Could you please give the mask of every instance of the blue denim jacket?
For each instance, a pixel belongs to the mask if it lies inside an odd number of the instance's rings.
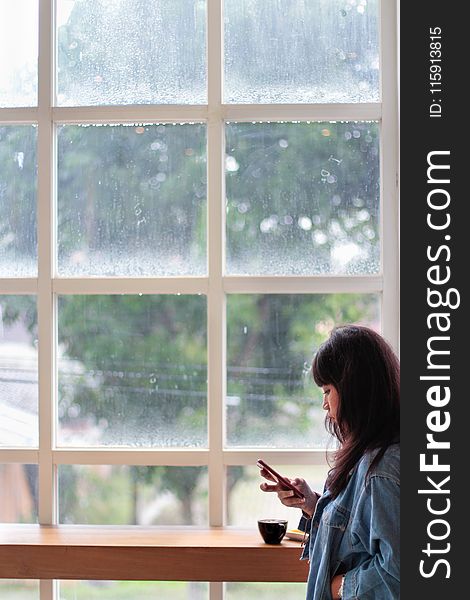
[[[319,500],[312,519],[301,519],[300,528],[310,532],[309,540],[301,558],[311,560],[307,589],[307,600],[331,600],[331,580],[335,574],[344,574],[343,600],[397,600],[400,595],[399,587],[400,573],[399,553],[400,535],[400,444],[393,444],[387,450],[366,481],[367,470],[376,452],[367,452],[355,468],[345,489],[333,500],[327,490]]]

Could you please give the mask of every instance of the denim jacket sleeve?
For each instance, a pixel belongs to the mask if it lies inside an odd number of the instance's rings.
[[[378,598],[387,598],[391,600],[397,600],[400,596],[400,586],[399,543],[400,545],[399,482],[393,477],[373,474],[364,488],[358,501],[356,513],[353,519],[351,535],[352,544],[361,544],[371,557],[358,566],[348,571],[345,575],[343,589],[343,600],[372,600]]]

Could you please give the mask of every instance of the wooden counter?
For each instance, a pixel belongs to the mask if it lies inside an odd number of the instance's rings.
[[[79,526],[0,525],[0,578],[35,579],[165,580],[204,581],[240,581],[305,582],[308,574],[308,562],[299,560],[301,550],[300,543],[284,539],[281,545],[273,546],[264,544],[257,531],[226,528],[203,529]]]

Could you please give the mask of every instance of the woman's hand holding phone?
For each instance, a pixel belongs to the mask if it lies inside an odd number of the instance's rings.
[[[260,489],[264,492],[276,492],[282,504],[289,507],[299,508],[310,516],[313,515],[319,495],[311,489],[303,478],[299,478],[291,479],[283,477],[302,493],[303,498],[298,497],[293,490],[288,489],[274,478],[268,470],[261,468],[260,475],[269,481],[274,482],[274,484],[269,484],[264,482],[260,484]]]

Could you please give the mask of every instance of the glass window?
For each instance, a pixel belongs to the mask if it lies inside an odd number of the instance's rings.
[[[322,448],[329,442],[324,427],[321,391],[314,383],[309,372],[314,351],[326,338],[335,325],[347,323],[361,323],[379,329],[379,296],[371,294],[294,295],[288,294],[240,295],[229,295],[227,302],[227,442],[229,446],[292,448]]]
[[[306,593],[306,584],[302,583],[234,583],[226,583],[226,587],[225,600],[304,600]]]
[[[0,464],[0,523],[38,523],[38,466],[34,465],[14,463]]]
[[[151,125],[61,126],[58,135],[58,237],[59,271],[61,275],[142,276],[201,275],[206,272],[206,164],[205,127],[200,124],[157,124]]]
[[[61,465],[59,469],[59,523],[92,524],[143,525],[147,526],[158,525],[208,525],[207,504],[207,467],[164,467],[95,465],[91,466],[79,465]]]
[[[37,234],[36,230],[37,174],[37,127],[30,125],[0,125],[0,277],[31,277],[37,275]]]
[[[325,449],[335,445],[325,430],[321,396],[309,373],[312,355],[336,324],[361,323],[383,332],[394,342],[397,336],[396,191],[395,76],[380,66],[394,63],[394,4],[371,0],[21,0],[0,0],[0,495],[0,521],[37,523],[38,471],[44,524],[56,523],[174,525],[256,527],[257,517],[286,514],[276,498],[260,493],[256,458],[266,449],[276,449],[281,473],[304,476],[318,490],[328,470]],[[42,584],[42,594],[73,600],[165,597],[188,600],[207,600],[208,584],[187,583],[63,581],[59,587]],[[304,598],[304,585],[232,583],[226,586],[227,599]],[[38,583],[0,582],[0,597],[38,600]],[[314,462],[323,465],[304,469],[305,450],[316,449]],[[213,584],[210,598],[222,600],[222,584]]]
[[[209,596],[208,584],[203,582],[166,582],[132,581],[81,581],[65,580],[60,582],[60,600],[154,600],[158,598],[164,598],[170,600],[208,600]]]
[[[39,580],[26,580],[4,579],[0,579],[0,597],[4,598],[7,600],[39,600],[40,597],[39,592]]]
[[[206,10],[206,0],[161,0],[157,1],[139,0],[57,0],[58,42],[58,104],[64,106],[85,105],[146,104],[199,104],[206,102],[206,62],[205,58]]]
[[[229,103],[330,103],[379,102],[379,67],[378,0],[310,0],[306,2],[293,2],[289,0],[225,0],[225,100]]]
[[[380,200],[379,128],[377,123],[229,123],[226,128],[227,261],[227,273],[232,274],[260,275],[373,274],[380,270],[379,204]]]
[[[37,343],[37,319],[36,298],[32,296],[10,296],[0,295],[0,446],[19,447],[38,447],[38,366]]]
[[[1,0],[0,5],[0,107],[29,107],[37,105],[38,44],[38,0]],[[0,164],[4,164],[3,159]]]
[[[94,295],[90,296],[64,296],[59,299],[59,444],[69,446],[198,447],[207,445],[207,402],[206,299],[202,296],[164,296],[136,295],[108,296]]]

